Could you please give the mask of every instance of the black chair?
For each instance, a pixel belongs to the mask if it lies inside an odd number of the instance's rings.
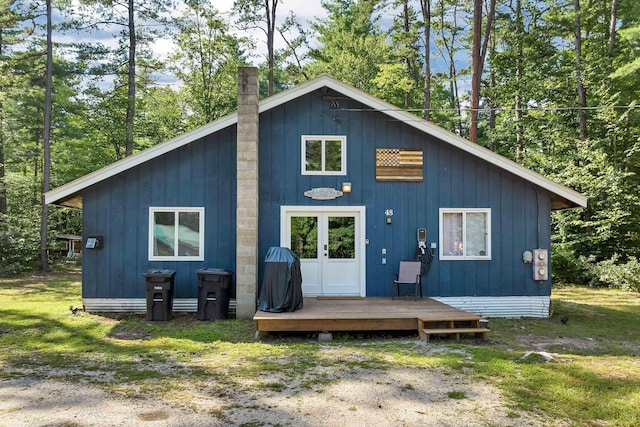
[[[418,292],[422,300],[421,270],[421,263],[418,261],[400,261],[399,272],[394,281],[396,288],[397,296],[400,297],[400,285],[415,285],[415,300],[418,300]]]

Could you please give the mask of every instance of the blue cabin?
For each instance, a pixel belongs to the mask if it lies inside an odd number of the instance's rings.
[[[233,270],[238,317],[253,317],[267,251],[274,246],[290,247],[301,259],[304,296],[393,296],[393,276],[402,260],[413,260],[421,252],[432,254],[433,261],[423,279],[425,295],[464,310],[491,317],[548,317],[550,312],[550,211],[586,206],[586,197],[442,128],[325,75],[258,102],[256,72],[252,67],[239,71],[239,111],[120,161],[46,193],[46,202],[83,209],[82,298],[88,311],[145,311],[145,272],[150,269],[168,269],[176,271],[174,311],[196,311],[198,269],[210,267]]]

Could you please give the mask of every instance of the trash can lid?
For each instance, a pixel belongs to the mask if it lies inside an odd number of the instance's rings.
[[[201,268],[203,269],[198,269],[196,272],[199,274],[207,275],[208,274],[214,275],[212,274],[221,275],[231,275],[234,273],[231,271],[226,269],[220,268]]]
[[[145,277],[164,276],[170,276],[175,274],[175,270],[163,269],[149,269],[151,270],[147,270],[144,274]]]

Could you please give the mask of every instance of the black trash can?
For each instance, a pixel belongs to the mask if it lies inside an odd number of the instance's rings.
[[[198,295],[197,318],[200,320],[210,320],[227,319],[231,294],[233,272],[225,269],[207,268],[197,270],[198,282]]]
[[[174,281],[176,272],[172,270],[166,270],[157,269],[153,270],[148,270],[144,275],[146,282],[146,309],[147,307],[146,319],[154,321],[166,321],[171,320],[172,316],[173,301]]]

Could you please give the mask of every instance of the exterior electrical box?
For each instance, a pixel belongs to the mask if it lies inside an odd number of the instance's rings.
[[[544,281],[548,280],[549,263],[548,256],[548,249],[534,249],[533,254],[533,272],[534,280],[539,281]]]

